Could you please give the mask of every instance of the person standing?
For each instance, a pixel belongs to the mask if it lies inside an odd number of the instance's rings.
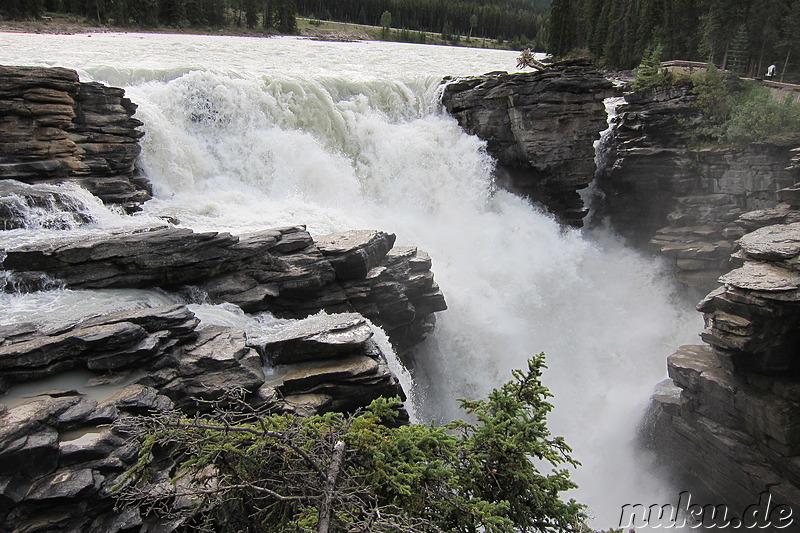
[[[765,78],[768,80],[772,80],[775,77],[776,73],[776,66],[773,62],[768,68]]]

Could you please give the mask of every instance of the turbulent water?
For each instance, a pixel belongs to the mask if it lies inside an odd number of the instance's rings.
[[[481,395],[505,380],[534,353],[547,352],[546,383],[555,395],[551,428],[565,436],[583,465],[574,475],[581,488],[571,496],[589,505],[597,527],[616,526],[623,503],[667,503],[673,494],[655,478],[645,459],[635,452],[632,441],[653,385],[665,375],[665,358],[677,345],[695,341],[700,316],[675,298],[673,283],[658,263],[626,248],[609,232],[565,230],[531,204],[492,185],[493,162],[481,141],[466,134],[438,105],[441,78],[513,69],[516,52],[380,43],[328,43],[290,38],[247,38],[119,34],[61,36],[0,34],[0,63],[70,66],[83,77],[125,87],[129,97],[140,106],[136,116],[146,124],[141,163],[157,194],[133,225],[167,214],[196,230],[224,230],[240,233],[277,225],[306,224],[313,235],[348,229],[376,229],[397,233],[399,244],[417,245],[431,254],[436,277],[450,308],[439,315],[436,333],[420,348],[414,373],[416,408],[424,419],[456,416],[454,397]],[[30,309],[42,304],[30,296],[3,299],[8,309]],[[94,229],[122,219],[97,217]],[[58,291],[58,296],[36,296],[51,302],[69,295]],[[15,238],[24,239],[34,230],[17,230]]]

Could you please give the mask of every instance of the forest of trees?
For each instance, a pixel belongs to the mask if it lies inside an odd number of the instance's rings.
[[[576,53],[588,54],[607,67],[631,68],[638,65],[648,47],[662,46],[664,59],[680,59],[708,61],[742,75],[763,76],[770,63],[776,63],[779,73],[796,72],[800,53],[800,0],[629,0],[553,0],[548,27],[548,51],[557,55]]]
[[[88,22],[128,27],[221,28],[231,27],[266,30],[284,33],[296,33],[296,16],[378,26],[390,19],[392,28],[410,32],[433,32],[452,42],[468,37],[505,40],[520,48],[529,47],[559,56],[589,55],[608,68],[632,68],[639,64],[648,48],[661,46],[664,59],[686,59],[713,62],[717,66],[743,75],[763,76],[768,65],[776,63],[780,78],[786,74],[796,82],[800,66],[800,0],[590,0],[372,0],[368,2],[361,0],[0,0],[0,15],[11,18],[34,19],[46,13],[61,13],[82,17]],[[392,32],[382,32],[383,38],[391,38]]]
[[[527,46],[544,49],[544,28],[547,21],[551,0],[374,0],[367,2],[356,0],[2,0],[2,12],[7,18],[34,19],[46,13],[63,13],[84,17],[87,21],[120,26],[222,28],[228,26],[254,28],[273,28],[282,33],[295,32],[295,16],[379,26],[384,13],[390,13],[393,28],[415,31],[442,33],[448,36],[481,37],[516,41]]]
[[[367,2],[356,0],[297,0],[298,13],[328,19],[361,24],[378,25],[383,13],[387,11],[391,14],[393,27],[417,31],[424,31],[474,37],[501,38],[508,40],[530,41],[544,43],[543,34],[549,11],[551,0],[374,0]]]
[[[58,13],[83,17],[88,23],[111,24],[122,27],[135,27],[212,28],[239,27],[272,29],[281,33],[295,33],[297,8],[295,0],[3,0],[3,14],[13,19],[35,19],[46,13]]]
[[[281,33],[295,33],[295,16],[380,26],[382,15],[391,13],[392,27],[403,30],[441,33],[449,37],[479,37],[512,41],[542,50],[545,45],[545,31],[551,0],[374,0],[367,2],[356,0],[0,0],[0,14],[13,19],[35,19],[46,13],[61,13],[82,17],[89,22],[127,27],[136,26],[142,27],[207,28],[239,27],[273,29]]]

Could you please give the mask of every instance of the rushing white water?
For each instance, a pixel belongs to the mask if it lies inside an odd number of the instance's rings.
[[[155,188],[156,198],[145,206],[145,216],[172,215],[191,228],[244,232],[277,225],[306,224],[313,234],[350,229],[378,229],[398,234],[398,244],[415,244],[431,254],[436,277],[450,308],[439,315],[436,332],[419,350],[415,372],[416,400],[423,419],[456,417],[454,397],[481,395],[505,380],[534,353],[546,351],[549,368],[545,381],[555,395],[551,429],[565,436],[584,465],[573,474],[581,488],[572,496],[590,505],[597,527],[615,527],[624,503],[667,503],[673,495],[653,477],[645,460],[634,451],[632,439],[652,387],[665,375],[665,358],[677,345],[693,341],[700,328],[699,315],[674,298],[672,282],[656,262],[626,248],[608,233],[565,230],[526,201],[492,186],[493,162],[478,139],[467,135],[439,109],[436,97],[441,77],[512,69],[517,53],[385,43],[325,43],[289,38],[263,39],[151,35],[44,36],[0,34],[0,64],[70,65],[86,78],[124,86],[129,97],[140,105],[137,117],[145,123],[142,166]]]

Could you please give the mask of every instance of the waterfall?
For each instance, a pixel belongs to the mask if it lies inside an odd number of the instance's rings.
[[[126,84],[127,95],[140,106],[136,116],[146,124],[141,165],[154,187],[155,198],[144,206],[144,219],[170,215],[192,229],[242,233],[281,225],[305,224],[313,235],[349,229],[377,229],[398,234],[397,245],[416,245],[430,254],[436,278],[450,307],[438,316],[435,334],[416,350],[413,396],[421,420],[460,417],[455,398],[480,396],[510,378],[511,369],[525,367],[528,356],[543,351],[548,355],[545,383],[555,395],[550,425],[554,434],[564,436],[583,465],[573,474],[580,487],[572,496],[589,505],[597,527],[616,527],[621,506],[627,503],[667,503],[673,495],[654,478],[632,442],[652,386],[665,376],[665,358],[677,346],[694,340],[701,318],[676,298],[672,281],[660,263],[626,248],[618,238],[601,230],[586,232],[563,228],[528,201],[493,186],[493,162],[482,141],[465,133],[439,106],[435,97],[443,74],[476,74],[513,66],[514,54],[383,43],[330,43],[277,39],[241,41],[185,36],[156,36],[144,43],[132,37],[98,35],[93,44],[112,56],[99,65],[97,56],[61,57],[49,39],[46,47],[51,56],[97,80]]]
[[[624,102],[624,97],[609,97],[604,100],[604,104],[607,116],[607,127],[600,132],[600,136],[594,143],[596,169],[594,178],[587,188],[579,192],[584,203],[590,210],[584,218],[584,224],[589,227],[596,223],[595,217],[604,199],[604,195],[598,185],[598,181],[602,176],[611,159],[610,151],[615,131],[615,126],[618,106]]]
[[[482,395],[509,378],[511,369],[524,367],[527,357],[544,350],[549,358],[545,381],[555,394],[552,429],[566,437],[584,466],[574,474],[581,488],[575,497],[589,503],[599,526],[615,526],[620,506],[645,493],[655,503],[669,498],[639,459],[633,439],[651,389],[665,374],[665,358],[677,344],[692,341],[699,319],[676,303],[669,276],[659,263],[630,250],[612,235],[566,230],[527,201],[493,187],[492,162],[482,142],[466,134],[435,107],[421,104],[434,87],[418,89],[398,82],[372,82],[359,85],[340,79],[315,80],[274,77],[233,78],[219,73],[192,73],[162,85],[133,89],[148,130],[142,164],[155,186],[157,198],[146,206],[148,213],[174,216],[196,229],[223,229],[237,233],[277,225],[304,223],[314,235],[358,227],[396,232],[399,243],[417,245],[432,255],[436,277],[450,308],[439,316],[435,335],[416,351],[415,394],[422,419],[459,417],[454,398]]]

